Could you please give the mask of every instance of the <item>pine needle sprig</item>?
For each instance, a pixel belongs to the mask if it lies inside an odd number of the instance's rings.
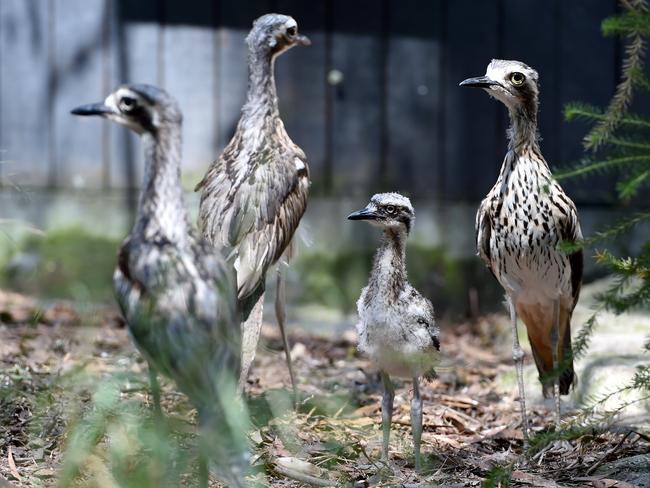
[[[642,0],[622,0],[621,5],[628,11],[623,14],[603,20],[602,28],[604,35],[622,35],[628,37],[622,68],[622,76],[604,117],[584,138],[584,145],[587,150],[596,151],[613,133],[619,125],[621,119],[631,103],[638,73],[643,71],[645,56],[645,41],[643,36],[650,34],[650,16],[648,12],[646,2]]]
[[[564,109],[564,115],[566,120],[570,122],[575,120],[598,121],[604,121],[608,118],[603,110],[595,106],[584,103],[573,102],[566,105]],[[621,116],[619,123],[620,125],[645,129],[650,128],[650,120],[644,117],[634,114],[626,113]]]
[[[581,176],[589,176],[597,172],[602,172],[613,169],[629,167],[635,163],[650,163],[650,153],[640,155],[619,157],[596,161],[588,159],[584,160],[576,166],[568,168],[563,171],[556,172],[555,178],[559,180],[564,179],[573,178]]]

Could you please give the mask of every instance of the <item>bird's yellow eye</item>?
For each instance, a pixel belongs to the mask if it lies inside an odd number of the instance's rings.
[[[518,72],[513,72],[510,76],[510,80],[513,85],[519,86],[523,84],[525,80],[525,76],[522,73]]]
[[[387,213],[392,214],[395,212],[395,207],[391,205],[390,205],[385,208]]]
[[[287,36],[291,38],[295,36],[297,33],[297,28],[294,26],[287,28],[286,31]]]

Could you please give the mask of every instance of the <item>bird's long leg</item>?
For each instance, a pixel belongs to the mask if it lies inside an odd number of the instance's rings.
[[[286,289],[284,275],[282,271],[282,263],[277,268],[275,311],[276,317],[283,341],[284,350],[292,387],[294,400],[294,405],[297,405],[299,398],[293,367],[290,348],[285,328],[286,314],[285,310],[286,296]]]
[[[162,419],[163,416],[161,406],[161,399],[160,386],[157,377],[157,373],[155,369],[149,364],[149,379],[151,392],[153,400],[153,406],[152,406],[154,414],[157,419]]]
[[[513,335],[513,358],[515,363],[519,392],[519,398],[522,420],[522,425],[524,440],[524,447],[528,447],[528,422],[526,410],[526,404],[523,371],[523,363],[524,353],[520,345],[518,337],[516,308],[515,299],[512,297],[508,297],[508,302],[510,310],[510,316]]]
[[[383,433],[382,456],[382,460],[386,462],[389,460],[388,451],[393,409],[394,395],[394,388],[390,376],[383,369],[380,373],[383,385],[382,410],[382,427]]]
[[[238,391],[243,394],[249,371],[255,356],[261,330],[263,317],[264,292],[263,290],[257,294],[257,297],[254,296],[249,300],[254,303],[246,303],[251,307],[243,312],[245,319],[241,326],[242,331],[241,348],[241,366]]]
[[[422,417],[423,413],[422,408],[422,399],[420,394],[418,377],[413,377],[413,396],[411,404],[411,416],[412,432],[414,445],[415,467],[418,472],[421,470],[421,457],[420,453],[422,430]]]
[[[561,418],[560,377],[560,371],[558,371],[559,362],[558,359],[559,332],[560,304],[559,299],[555,299],[553,305],[553,325],[551,331],[552,362],[553,364],[553,389],[555,408],[555,420],[556,428],[559,428]]]

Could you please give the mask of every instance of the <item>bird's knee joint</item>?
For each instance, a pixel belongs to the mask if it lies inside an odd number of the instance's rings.
[[[525,354],[522,348],[520,347],[514,347],[513,350],[513,358],[515,362],[518,362],[523,361]]]
[[[411,402],[411,412],[414,414],[419,415],[422,411],[422,403],[415,400]]]

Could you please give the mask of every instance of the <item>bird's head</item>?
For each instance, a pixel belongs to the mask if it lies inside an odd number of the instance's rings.
[[[173,124],[180,124],[182,120],[182,114],[176,101],[167,92],[154,86],[141,84],[122,85],[102,102],[80,106],[70,112],[75,115],[86,116],[96,115],[104,117],[126,127],[140,134],[147,133],[156,134],[162,126]]]
[[[480,88],[486,90],[488,94],[504,103],[511,110],[515,110],[521,107],[536,111],[538,95],[538,73],[534,69],[519,61],[493,59],[488,66],[485,76],[469,78],[461,82],[460,86]]]
[[[413,224],[415,217],[414,210],[409,199],[397,193],[381,193],[373,196],[367,206],[363,209],[353,213],[348,216],[348,220],[364,220],[374,225],[387,229],[409,233]]]
[[[249,49],[260,54],[267,54],[274,56],[279,54],[297,45],[308,46],[312,43],[305,35],[299,34],[297,22],[292,17],[285,15],[272,13],[263,15],[254,21],[253,26],[246,39]]]

